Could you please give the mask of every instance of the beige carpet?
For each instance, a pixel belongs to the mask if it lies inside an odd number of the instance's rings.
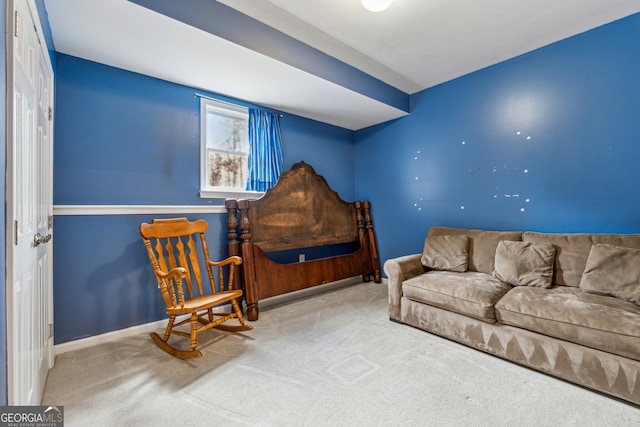
[[[202,335],[204,357],[187,361],[177,360],[158,349],[146,334],[59,355],[47,382],[43,405],[64,405],[65,426],[450,426],[640,426],[640,409],[429,334],[388,320],[386,304],[387,291],[385,284],[355,284],[310,297],[263,307],[259,321],[253,323],[255,330],[239,335],[216,331]]]

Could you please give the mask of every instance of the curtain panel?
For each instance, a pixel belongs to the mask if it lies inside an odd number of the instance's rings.
[[[282,172],[283,162],[283,157],[281,136],[279,119],[279,115],[262,110],[251,108],[249,110],[249,142],[250,146],[248,158],[249,177],[247,183],[247,190],[263,192],[272,187],[277,183],[278,179]]]

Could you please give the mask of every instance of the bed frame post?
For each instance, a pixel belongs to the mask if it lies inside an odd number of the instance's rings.
[[[355,200],[354,204],[356,215],[356,223],[357,227],[360,246],[368,245],[368,242],[366,242],[365,228],[365,224],[363,214],[362,205],[361,201]],[[363,282],[370,282],[370,273],[363,273],[362,278]]]
[[[245,299],[247,306],[247,318],[252,321],[257,320],[259,315],[258,302],[258,288],[256,280],[254,255],[253,250],[251,231],[251,225],[248,213],[250,205],[249,200],[242,199],[238,201],[238,210],[240,214],[240,222],[241,254],[243,261],[242,266],[245,287],[244,292]]]
[[[377,242],[373,226],[372,219],[370,211],[370,202],[364,200],[363,205],[365,220],[365,227],[366,229],[370,247],[372,265],[374,272],[374,283],[381,283],[381,272],[379,259],[377,247]]]
[[[228,219],[227,217],[228,239],[228,256],[240,256],[240,250],[238,238],[238,230],[237,207],[237,201],[234,199],[227,199],[225,202],[225,207],[227,211]],[[234,288],[242,289],[242,285],[241,268],[236,268],[234,272]]]

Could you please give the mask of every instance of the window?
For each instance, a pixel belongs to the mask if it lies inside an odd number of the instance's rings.
[[[245,191],[249,172],[248,167],[249,145],[248,134],[248,108],[205,98],[201,98],[201,180],[200,191],[201,197],[223,198],[230,197],[240,197],[244,195],[254,195],[262,193]]]
[[[255,108],[249,108],[201,97],[201,197],[219,198],[236,197],[256,197],[275,185],[282,171],[283,163],[282,143],[279,114]]]

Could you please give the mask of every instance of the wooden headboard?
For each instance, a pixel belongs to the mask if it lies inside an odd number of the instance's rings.
[[[376,239],[371,216],[369,202],[345,202],[311,166],[304,162],[299,162],[281,176],[277,184],[258,199],[228,199],[225,204],[228,214],[228,241],[229,255],[240,255],[243,259],[243,264],[241,281],[244,287],[248,318],[255,321],[258,317],[258,300],[346,278],[362,275],[364,281],[369,281],[372,276],[377,283],[381,278]],[[355,252],[313,260],[288,264],[280,264],[268,258],[266,253],[270,252],[354,242],[357,246]]]

